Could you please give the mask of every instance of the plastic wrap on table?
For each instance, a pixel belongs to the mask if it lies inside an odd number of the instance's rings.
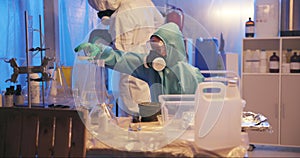
[[[201,148],[196,145],[194,141],[190,141],[183,139],[179,138],[170,143],[163,147],[153,151],[133,151],[121,150],[110,146],[101,141],[88,132],[86,141],[87,140],[86,144],[87,150],[87,157],[102,157],[100,156],[109,157],[242,157],[246,154],[246,149],[240,146],[212,151]],[[158,128],[162,128],[158,122],[142,122],[142,130],[147,131],[153,131]],[[126,128],[128,123],[129,118],[119,118],[119,125],[125,124],[123,128]]]
[[[255,131],[265,131],[272,132],[272,128],[268,121],[267,117],[259,113],[249,112],[243,112],[242,119],[242,130],[245,131],[250,131],[248,130]]]

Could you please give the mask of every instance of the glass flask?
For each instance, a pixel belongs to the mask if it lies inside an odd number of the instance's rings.
[[[48,70],[51,75],[52,78],[53,79],[48,82],[46,93],[47,97],[47,102],[50,104],[67,104],[71,101],[68,100],[71,98],[70,89],[69,89],[66,81],[65,76],[60,65],[61,64],[55,63],[55,67],[51,68]]]

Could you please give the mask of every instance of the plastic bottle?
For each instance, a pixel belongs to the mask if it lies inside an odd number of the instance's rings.
[[[287,63],[290,63],[290,61],[292,54],[292,49],[287,49],[287,53],[286,55],[287,61],[286,59]]]
[[[245,56],[244,59],[245,64],[244,65],[244,71],[245,73],[249,73],[253,71],[251,71],[252,67],[252,57],[251,50],[249,49],[247,49],[244,56]]]
[[[260,73],[266,73],[267,71],[267,59],[266,52],[263,48],[260,53]]]
[[[270,58],[269,63],[269,72],[272,73],[279,73],[279,60],[280,60],[278,56],[277,57],[276,52],[273,52],[273,54]]]
[[[297,52],[293,52],[295,53],[291,56],[290,61],[290,72],[293,73],[300,73],[300,56],[297,55]]]
[[[246,21],[245,26],[245,37],[254,37],[255,33],[255,25],[254,20],[253,22],[250,16],[248,21]]]
[[[287,57],[285,53],[283,53],[282,56],[282,61],[283,65],[285,63],[287,63]]]
[[[31,98],[31,103],[34,104],[39,104],[40,102],[40,83],[36,81],[30,81]],[[33,79],[38,79],[39,77],[40,76],[36,73],[32,73],[34,74],[30,74],[30,78]]]
[[[24,96],[22,94],[22,90],[21,85],[17,85],[16,92],[15,90],[14,97],[14,101],[15,105],[24,105]]]
[[[252,63],[252,72],[257,73],[261,70],[259,70],[260,68],[260,50],[257,49],[253,54]]]
[[[14,87],[10,86],[9,88],[6,88],[6,91],[4,95],[4,107],[12,107],[14,105],[13,96],[14,91]]]

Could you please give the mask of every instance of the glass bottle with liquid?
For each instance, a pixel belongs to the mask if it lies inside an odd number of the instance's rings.
[[[273,52],[273,55],[270,57],[269,62],[269,72],[272,73],[279,73],[279,59],[280,61],[279,56],[276,55],[276,52]]]
[[[290,61],[290,72],[293,73],[300,73],[300,56],[297,55],[297,52],[293,52],[295,53],[291,56]]]
[[[250,16],[248,21],[246,21],[245,26],[245,37],[254,37],[255,33],[255,25],[254,20],[253,22]]]

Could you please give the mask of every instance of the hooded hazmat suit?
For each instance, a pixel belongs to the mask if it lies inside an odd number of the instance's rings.
[[[111,34],[116,49],[126,52],[131,52],[146,53],[146,42],[157,28],[159,26],[163,24],[164,20],[162,16],[154,5],[151,0],[88,0],[89,4],[95,9],[101,11],[109,9],[116,11],[111,15],[109,25],[109,33]],[[145,82],[133,77],[126,74],[122,74],[114,73],[113,85],[118,91],[113,90],[116,98],[118,98],[118,104],[121,109],[126,112],[130,114],[138,113],[138,103],[142,102],[146,102],[150,101],[150,93],[148,85]],[[119,80],[117,79],[119,76]]]
[[[165,58],[166,62],[166,67],[161,71],[157,72],[152,68],[148,68],[145,65],[145,59],[148,54],[141,54],[130,52],[125,53],[122,51],[116,51],[109,47],[101,44],[84,43],[78,46],[75,50],[77,52],[83,49],[91,54],[91,58],[101,59],[105,60],[105,65],[110,68],[130,75],[140,79],[148,83],[150,87],[151,94],[151,98],[153,102],[158,102],[158,96],[161,94],[194,94],[199,83],[205,80],[199,69],[189,64],[186,60],[185,52],[184,39],[182,34],[178,26],[174,23],[168,23],[163,25],[153,34],[160,38],[164,43],[166,47],[166,52],[167,54]]]

